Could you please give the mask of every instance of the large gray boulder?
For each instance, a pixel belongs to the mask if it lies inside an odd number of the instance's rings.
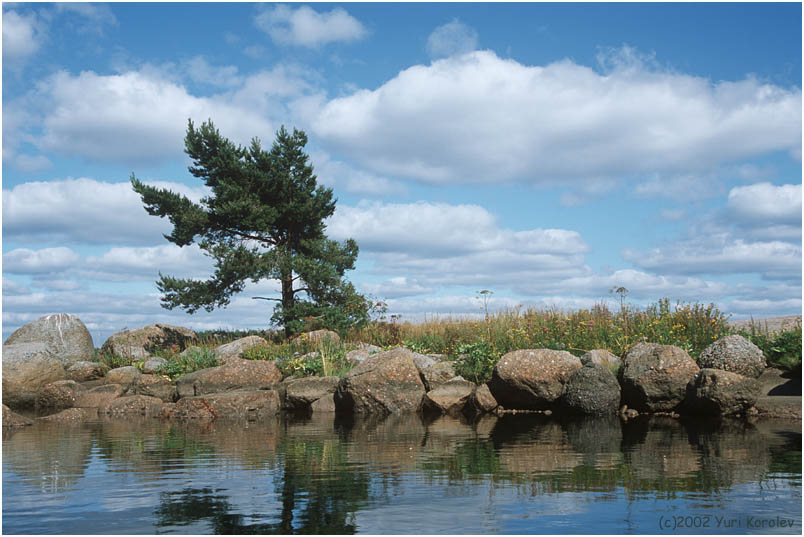
[[[181,420],[194,419],[212,420],[220,418],[254,420],[276,416],[281,411],[281,403],[278,391],[274,390],[261,390],[255,391],[241,390],[231,392],[189,397],[178,400],[172,410],[172,418]]]
[[[109,369],[107,366],[99,362],[91,361],[80,361],[72,363],[66,370],[67,379],[79,382],[84,382],[103,378],[106,373]]]
[[[326,377],[308,377],[289,379],[280,384],[280,394],[283,400],[283,409],[295,412],[335,411],[334,396],[339,380],[335,375]]]
[[[180,351],[197,342],[197,335],[191,330],[186,328],[157,323],[132,330],[125,330],[110,336],[101,348],[101,353],[115,356],[126,359],[131,363],[149,358],[157,351]]]
[[[25,325],[18,329],[6,340],[5,344],[32,343],[44,342],[46,350],[60,361],[66,369],[75,362],[86,361],[92,361],[94,356],[94,347],[91,335],[87,328],[77,316],[69,314],[52,314],[40,318]]]
[[[360,414],[391,414],[417,410],[425,393],[425,389],[411,351],[405,348],[399,347],[388,351],[370,356],[345,375],[339,383],[335,396],[336,407],[339,412],[350,412]]]
[[[4,403],[13,409],[34,406],[37,393],[46,384],[65,379],[65,370],[60,360],[48,350],[48,343],[40,341],[4,344],[2,351],[2,394]]]
[[[282,380],[282,373],[273,361],[231,359],[225,365],[199,370],[181,377],[176,381],[177,393],[178,397],[198,396],[236,390],[255,390],[272,388]]]
[[[498,403],[491,393],[486,383],[481,385],[477,386],[464,409],[464,413],[468,415],[477,415],[489,413],[493,411],[498,407]]]
[[[685,410],[691,413],[714,415],[730,415],[740,413],[753,406],[761,394],[761,384],[757,379],[718,369],[704,368],[694,376],[687,386],[685,405]]]
[[[115,368],[108,371],[104,379],[104,384],[118,384],[127,390],[136,383],[141,375],[141,372],[134,366],[125,366],[123,367]]]
[[[765,358],[762,352],[758,347],[742,336],[738,335],[730,335],[716,341],[703,350],[698,359],[698,367],[718,369],[735,373],[748,377],[757,378],[761,375],[767,366]]]
[[[422,402],[422,410],[424,413],[437,414],[446,414],[450,416],[457,417],[463,413],[466,406],[469,402],[476,388],[475,384],[462,378],[463,377],[457,376],[426,393]]]
[[[457,376],[454,366],[451,362],[438,362],[424,369],[420,372],[427,391],[433,390],[442,384]]]
[[[122,397],[126,391],[124,387],[118,384],[104,384],[79,393],[75,402],[74,407],[79,408],[88,408],[103,409],[113,400]]]
[[[84,388],[79,384],[72,380],[63,380],[47,384],[40,389],[36,397],[36,405],[37,410],[62,410],[74,407],[76,402]]]
[[[2,427],[16,427],[33,425],[33,421],[23,416],[12,411],[9,407],[2,403]]]
[[[328,340],[332,343],[336,344],[340,343],[340,337],[336,332],[328,330],[322,329],[301,334],[292,340],[295,343],[300,344],[305,342],[316,346],[324,340]]]
[[[160,375],[144,374],[140,374],[129,388],[127,392],[128,395],[143,395],[157,398],[165,402],[172,402],[176,399],[177,391],[175,384],[165,377]]]
[[[604,366],[611,369],[620,367],[622,362],[620,358],[607,350],[600,349],[596,349],[587,352],[583,355],[580,358],[581,363],[585,365],[589,363]]]
[[[561,400],[561,406],[570,413],[589,415],[614,415],[618,411],[620,400],[620,386],[615,376],[606,366],[589,362],[572,374],[565,385]]]
[[[630,408],[642,412],[674,411],[684,400],[688,383],[699,370],[698,366],[684,350],[675,346],[650,343],[640,343],[633,347],[625,357],[619,373],[619,379],[622,391],[622,401]]]
[[[162,368],[168,364],[168,362],[166,359],[159,357],[153,357],[146,360],[143,364],[142,368],[142,372],[146,374],[159,374]]]
[[[582,366],[579,359],[566,351],[543,349],[514,351],[502,356],[493,371],[492,378],[488,384],[492,395],[500,405],[507,409],[541,410],[550,408],[563,392],[564,385],[572,374]]]
[[[216,358],[220,364],[224,364],[233,359],[243,359],[243,352],[252,347],[262,345],[267,346],[268,342],[260,336],[253,335],[247,336],[219,346],[214,350]]]

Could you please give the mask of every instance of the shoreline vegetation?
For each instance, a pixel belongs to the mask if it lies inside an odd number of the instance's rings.
[[[716,340],[734,334],[742,335],[762,350],[770,367],[801,376],[802,333],[801,318],[769,325],[761,319],[730,324],[727,316],[712,305],[681,303],[671,304],[669,299],[663,299],[643,310],[627,307],[616,313],[603,304],[587,309],[568,311],[557,309],[511,309],[489,314],[483,319],[463,319],[446,316],[434,316],[420,323],[379,318],[362,326],[339,332],[340,342],[327,340],[312,342],[302,337],[286,340],[281,332],[273,330],[218,330],[197,332],[198,344],[185,353],[178,348],[159,350],[153,354],[167,360],[162,372],[173,380],[179,376],[219,365],[213,349],[244,337],[257,336],[264,338],[267,343],[247,348],[241,356],[249,360],[274,360],[285,377],[326,376],[342,376],[354,366],[345,358],[348,352],[370,345],[385,351],[401,345],[417,353],[442,355],[455,364],[456,373],[475,383],[487,382],[500,357],[512,351],[527,349],[565,350],[578,357],[591,350],[602,349],[622,358],[637,343],[652,343],[677,346],[685,351],[696,361],[703,350]],[[96,359],[110,368],[132,365],[131,359],[98,352]],[[311,323],[307,328],[316,331],[325,327]],[[133,363],[141,369],[143,361]]]

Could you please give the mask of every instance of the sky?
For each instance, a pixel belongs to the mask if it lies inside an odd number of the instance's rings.
[[[182,144],[188,121],[212,120],[224,136],[244,145],[257,136],[268,147],[281,125],[307,132],[307,150],[319,182],[334,189],[338,207],[326,226],[330,239],[355,239],[361,249],[355,270],[346,274],[360,292],[388,303],[388,313],[410,321],[482,314],[481,290],[491,291],[488,309],[537,308],[579,309],[603,303],[620,308],[612,289],[625,286],[629,304],[640,308],[660,300],[712,303],[734,319],[801,314],[802,224],[802,8],[800,3],[628,4],[517,3],[357,4],[143,3],[2,3],[2,210],[3,338],[22,325],[49,313],[73,313],[89,327],[97,348],[114,332],[160,322],[198,329],[262,329],[268,326],[273,303],[250,298],[278,293],[277,281],[251,283],[224,309],[192,314],[160,307],[157,274],[206,279],[214,266],[196,245],[180,248],[162,238],[172,230],[168,221],[147,214],[129,182],[129,175],[199,200],[208,192],[189,172]]]

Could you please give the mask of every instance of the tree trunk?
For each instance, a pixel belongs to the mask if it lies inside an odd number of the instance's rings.
[[[294,302],[293,283],[292,271],[288,270],[287,272],[283,272],[281,276],[282,290],[282,302],[284,325],[284,330],[286,339],[290,339],[292,332],[288,323],[290,314]]]

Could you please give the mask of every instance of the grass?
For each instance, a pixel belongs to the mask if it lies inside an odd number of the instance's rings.
[[[375,321],[345,333],[345,343],[320,342],[313,343],[302,338],[286,342],[277,331],[212,331],[199,333],[200,349],[182,356],[174,352],[161,353],[169,361],[163,373],[173,378],[199,369],[216,365],[213,348],[246,335],[260,335],[270,343],[252,347],[245,351],[244,357],[253,360],[274,360],[285,376],[342,376],[353,367],[346,361],[346,353],[360,342],[376,345],[384,349],[403,344],[415,352],[445,354],[455,361],[456,372],[468,380],[481,383],[489,380],[494,367],[502,355],[514,350],[544,348],[568,351],[577,356],[593,349],[605,349],[622,358],[636,343],[647,342],[679,346],[697,359],[702,350],[716,340],[733,333],[740,333],[761,348],[771,365],[789,371],[801,371],[801,326],[775,334],[755,328],[738,332],[729,326],[727,316],[712,305],[681,303],[670,304],[669,299],[663,299],[642,310],[623,303],[619,311],[612,311],[604,304],[575,311],[553,309],[512,309],[486,315],[484,319],[455,319],[448,317],[433,317],[422,323]],[[100,360],[111,367],[129,364],[114,356],[99,356]]]

